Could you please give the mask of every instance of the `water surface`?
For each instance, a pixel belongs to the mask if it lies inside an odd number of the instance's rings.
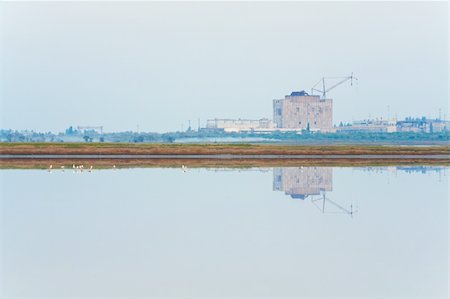
[[[377,298],[448,297],[448,270],[448,167],[403,167],[361,168],[310,167],[233,169],[171,169],[167,168],[102,170],[87,172],[31,170],[0,170],[1,195],[0,204],[1,295],[5,298],[23,297],[28,298],[59,298],[140,297],[157,298],[180,297],[187,298],[210,297],[238,298],[321,297],[373,297]]]

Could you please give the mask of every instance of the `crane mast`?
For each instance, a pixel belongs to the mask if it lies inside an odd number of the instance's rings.
[[[342,77],[324,77],[314,85],[311,89],[311,94],[313,95],[315,91],[321,93],[322,97],[325,98],[327,93],[336,87],[344,83],[349,80],[350,80],[351,86],[353,85],[353,80],[358,80],[357,78],[353,76],[352,72],[350,76]],[[339,80],[338,82],[327,88],[326,85],[326,81],[328,81],[329,80]],[[318,89],[321,88],[317,86],[322,85],[322,89]]]

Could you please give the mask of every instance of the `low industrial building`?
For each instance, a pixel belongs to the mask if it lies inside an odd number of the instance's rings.
[[[355,132],[373,132],[386,133],[401,132],[424,133],[442,132],[450,130],[450,122],[445,120],[437,119],[428,119],[424,118],[407,118],[401,121],[393,120],[385,120],[379,119],[371,120],[353,121],[352,124],[336,126],[336,132],[346,132],[350,133]]]
[[[407,118],[404,120],[397,122],[397,132],[411,132],[420,133],[418,132],[428,133],[448,131],[450,130],[450,121],[443,120],[439,119],[428,119],[424,118]]]
[[[266,118],[263,118],[258,120],[244,119],[211,119],[207,120],[206,129],[215,129],[222,130],[226,132],[231,132],[254,131],[268,131],[272,130],[276,127],[274,122]]]
[[[273,100],[273,118],[277,128],[281,129],[300,130],[308,130],[314,132],[329,132],[333,131],[332,104],[332,99],[322,99],[317,95],[310,95],[304,91],[297,92],[293,91],[290,95],[286,95],[284,99],[277,99]]]
[[[369,120],[353,121],[351,125],[340,126],[336,127],[336,132],[384,132],[391,133],[397,131],[396,120],[388,120],[377,119],[373,120]]]

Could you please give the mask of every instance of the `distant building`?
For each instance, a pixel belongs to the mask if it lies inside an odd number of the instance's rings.
[[[336,132],[386,132],[391,133],[397,131],[396,120],[388,120],[376,119],[374,120],[367,120],[353,121],[351,125],[347,126],[340,126],[336,128]]]
[[[407,118],[404,120],[397,122],[397,131],[400,132],[417,132],[415,133],[421,132],[430,133],[437,132],[450,131],[450,121],[443,120],[439,119],[427,119],[424,117],[420,118]]]
[[[84,133],[82,134],[91,133],[103,134],[103,126],[77,126],[77,129],[78,131]]]
[[[274,130],[275,126],[274,122],[266,118],[257,120],[243,119],[211,119],[207,120],[206,129],[220,129],[226,132],[230,132],[253,131],[257,131]]]
[[[273,118],[277,128],[284,129],[307,130],[314,131],[329,132],[333,131],[332,114],[332,99],[322,99],[317,95],[310,95],[303,91],[298,92],[292,92],[291,95],[286,95],[284,99],[277,99],[273,101]]]
[[[292,198],[301,199],[302,200],[311,195],[320,195],[320,191],[332,191],[332,167],[290,167],[288,168],[274,168],[273,173],[273,191],[284,191],[286,195],[290,195]]]
[[[337,132],[388,132],[386,133],[401,132],[426,133],[441,132],[450,130],[450,122],[448,121],[437,119],[428,119],[423,117],[421,118],[407,118],[401,121],[393,120],[371,119],[358,121],[354,121],[349,125],[341,125],[335,128]]]
[[[428,125],[427,130],[430,132],[437,132],[450,131],[450,121],[442,120],[438,119],[436,120],[432,120]]]

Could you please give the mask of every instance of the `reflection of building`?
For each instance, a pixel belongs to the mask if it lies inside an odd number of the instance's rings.
[[[284,191],[286,195],[289,195],[293,198],[304,199],[310,195],[319,195],[323,191],[332,191],[332,167],[297,167],[293,168],[274,168],[273,185],[273,191]]]
[[[415,173],[421,173],[425,174],[426,173],[435,172],[439,173],[442,171],[445,175],[445,172],[447,168],[446,166],[424,166],[421,165],[417,166],[387,166],[383,167],[383,166],[361,167],[357,167],[353,168],[355,172],[356,171],[363,171],[379,173],[388,172],[394,173],[398,172]]]
[[[308,197],[313,205],[323,213],[330,214],[346,214],[351,216],[358,211],[353,205],[353,203],[338,202],[327,197],[326,194],[327,191],[332,191],[332,167],[299,167],[295,168],[274,168],[273,187],[273,191],[284,191],[286,195],[290,195],[292,198],[304,200]]]

